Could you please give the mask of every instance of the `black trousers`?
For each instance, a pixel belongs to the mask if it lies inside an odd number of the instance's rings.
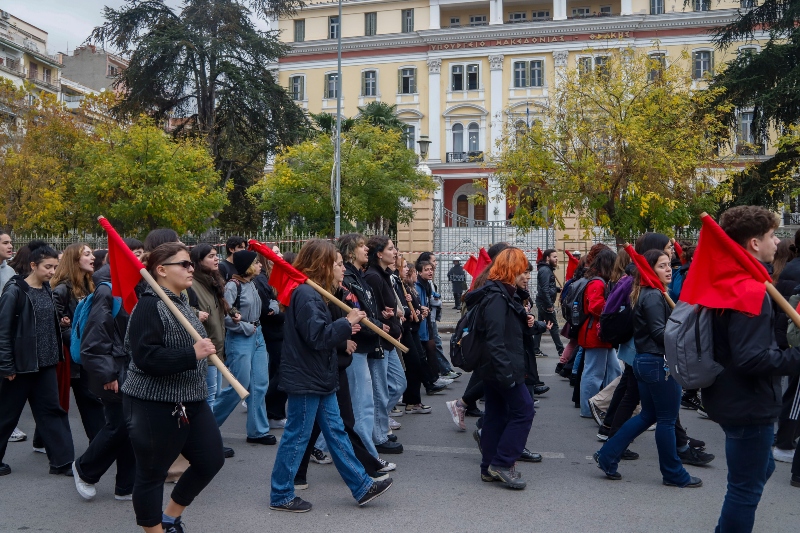
[[[788,387],[783,396],[782,401],[782,407],[780,415],[776,437],[776,447],[783,450],[790,450],[795,449],[794,440],[798,435],[800,429],[800,425],[797,420],[790,420],[790,413],[797,390],[800,383],[800,375],[790,377]]]
[[[59,403],[58,386],[55,366],[50,366],[33,373],[17,374],[13,381],[0,377],[0,463],[4,457],[9,438],[17,425],[26,402],[30,404],[31,410],[45,448],[51,467],[62,467],[74,461],[74,450],[67,412],[61,408]]]
[[[462,398],[468,409],[477,408],[477,401],[484,396],[485,391],[483,379],[478,371],[476,369],[471,375]]]
[[[268,419],[275,420],[286,419],[286,405],[288,398],[286,394],[278,389],[280,382],[280,378],[279,369],[280,365],[283,341],[265,341],[267,351],[269,355],[269,384],[265,399]]]
[[[549,332],[556,347],[559,357],[560,357],[564,350],[557,318],[555,311],[549,312],[537,304],[537,320],[547,322],[552,322],[552,327]],[[538,334],[534,336],[534,347],[537,352],[540,350],[540,346],[542,334]]]
[[[88,375],[81,365],[72,364],[79,367],[80,377],[75,377],[70,379],[70,383],[85,433],[89,441],[92,441],[105,425],[105,416],[102,401],[89,389],[88,382]],[[33,446],[39,448],[46,447],[39,434],[38,424],[33,437]]]
[[[344,367],[339,372],[339,388],[336,394],[341,417],[346,432],[349,438],[356,457],[370,477],[378,477],[378,471],[383,465],[367,451],[361,439],[354,429],[355,420],[349,388],[349,384]],[[306,478],[311,454],[322,429],[315,421],[308,444],[297,473],[295,477]]]
[[[181,477],[172,492],[171,499],[181,506],[189,506],[196,496],[207,486],[224,464],[221,434],[212,412],[206,400],[184,403],[189,422],[178,425],[178,419],[171,415],[175,408],[175,403],[147,401],[123,395],[124,414],[136,461],[136,471],[133,492],[133,505],[138,525],[142,527],[154,527],[161,524],[162,514],[163,488],[169,468],[181,453],[191,464]]]
[[[133,492],[135,476],[135,457],[128,431],[122,403],[120,397],[120,401],[103,401],[103,408],[106,422],[104,426],[91,442],[82,456],[76,460],[76,470],[83,481],[93,484],[98,483],[114,462],[117,463],[115,494],[120,495],[127,495]]]
[[[402,355],[406,365],[407,386],[403,396],[404,402],[409,405],[414,405],[422,403],[420,389],[420,385],[424,385],[426,389],[430,388],[438,378],[438,373],[433,372],[430,368],[427,362],[427,355],[422,345],[417,333],[413,333],[406,331],[403,336],[402,343],[409,348],[409,352]]]

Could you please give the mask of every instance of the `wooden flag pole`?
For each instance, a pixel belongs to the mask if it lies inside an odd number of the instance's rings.
[[[376,326],[370,321],[368,317],[365,317],[360,323],[366,326],[384,339],[389,342],[404,353],[408,353],[409,349],[386,333],[383,329]],[[353,309],[316,283],[309,279],[304,282],[312,287],[319,293],[341,309],[348,313],[352,311]]]
[[[662,290],[662,293],[671,309],[674,309],[676,304],[675,303],[671,298],[666,290]],[[630,243],[624,243],[623,245],[623,249],[628,248],[626,247],[631,246]]]
[[[414,322],[419,322],[419,318],[417,312],[414,307],[412,302],[406,297],[408,297],[408,293],[405,287],[405,284],[401,281],[400,280],[400,284],[402,288],[404,295],[407,299],[407,303],[408,303],[412,318],[413,318]]]
[[[176,318],[196,342],[203,339],[188,320],[175,305],[146,269],[141,269],[140,273],[145,280],[161,299]],[[208,359],[218,370],[239,395],[242,400],[249,396],[249,392],[242,386],[216,354],[211,354]]]

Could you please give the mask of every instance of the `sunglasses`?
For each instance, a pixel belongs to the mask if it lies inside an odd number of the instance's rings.
[[[178,265],[188,270],[190,267],[194,267],[192,262],[188,260],[187,260],[176,262],[162,263],[162,266]]]

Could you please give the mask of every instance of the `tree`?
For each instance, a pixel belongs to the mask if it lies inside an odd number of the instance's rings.
[[[342,134],[341,153],[342,194],[341,199],[342,227],[352,229],[366,225],[382,226],[389,231],[396,229],[397,224],[410,222],[413,217],[412,204],[435,190],[434,179],[416,170],[416,153],[404,146],[401,133],[394,129],[386,130],[358,120],[351,130]],[[286,221],[314,232],[333,234],[334,216],[331,200],[331,179],[334,157],[334,149],[331,135],[322,132],[317,137],[286,149],[276,159],[273,171],[249,191],[262,210],[272,212],[279,220]]]
[[[736,19],[716,32],[715,41],[720,48],[726,49],[738,42],[754,40],[756,33],[768,28],[769,38],[760,50],[748,48],[715,75],[710,87],[718,90],[715,102],[731,104],[725,118],[732,129],[737,127],[736,109],[753,109],[753,138],[767,139],[771,128],[780,131],[800,122],[800,92],[797,87],[800,75],[800,0],[763,0],[751,9],[741,10]],[[800,165],[800,147],[795,142],[779,143],[777,152],[773,158],[748,166],[732,178],[731,188],[733,195],[724,206],[754,203],[774,208],[783,201],[787,193],[796,193],[800,183],[796,173]]]
[[[688,225],[694,214],[715,208],[715,182],[720,178],[716,139],[728,129],[712,115],[698,112],[715,92],[692,94],[690,75],[683,65],[687,57],[668,65],[631,50],[610,53],[604,62],[590,68],[569,71],[556,81],[554,93],[539,119],[530,128],[521,120],[500,140],[495,175],[515,209],[514,224],[526,227],[554,224],[562,226],[565,216],[576,216],[584,229],[600,226],[610,231],[621,242],[650,229],[671,233],[675,227]]]
[[[109,43],[130,59],[129,67],[120,73],[117,87],[124,91],[125,97],[115,111],[121,116],[134,116],[144,112],[158,121],[169,121],[175,136],[198,136],[208,143],[223,185],[231,181],[230,202],[235,208],[223,214],[221,220],[229,226],[260,226],[261,217],[249,203],[245,191],[261,174],[269,156],[281,147],[300,141],[306,134],[307,122],[303,112],[277,82],[268,68],[285,53],[286,47],[279,42],[275,31],[266,32],[258,30],[251,19],[251,9],[265,21],[272,14],[290,14],[304,3],[297,0],[183,0],[180,11],[170,8],[161,0],[129,0],[118,10],[106,7],[104,11],[105,23],[94,30],[90,39],[98,43]]]
[[[405,128],[406,124],[399,119],[397,115],[397,104],[388,104],[384,102],[373,101],[362,107],[358,107],[359,113],[359,119],[384,129],[394,129],[403,132]]]

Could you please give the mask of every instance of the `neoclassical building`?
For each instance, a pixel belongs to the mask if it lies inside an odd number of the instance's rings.
[[[731,21],[756,0],[692,0],[686,7],[681,0],[439,0],[345,0],[340,20],[337,1],[313,1],[292,17],[271,22],[291,51],[277,65],[279,79],[297,103],[310,112],[336,112],[337,38],[342,33],[342,85],[343,115],[350,117],[358,114],[358,107],[377,100],[397,105],[400,117],[407,125],[409,145],[418,150],[417,142],[422,134],[431,140],[428,164],[442,185],[437,194],[449,217],[447,224],[459,225],[507,219],[512,209],[502,196],[491,193],[486,204],[475,205],[472,200],[479,177],[493,189],[491,170],[484,163],[507,123],[532,122],[545,104],[560,70],[600,66],[610,50],[631,47],[672,60],[686,52],[699,87],[714,67],[759,46],[766,38],[736,45],[723,52],[714,48],[711,31]],[[736,143],[753,143],[750,132],[751,112],[741,109]]]

